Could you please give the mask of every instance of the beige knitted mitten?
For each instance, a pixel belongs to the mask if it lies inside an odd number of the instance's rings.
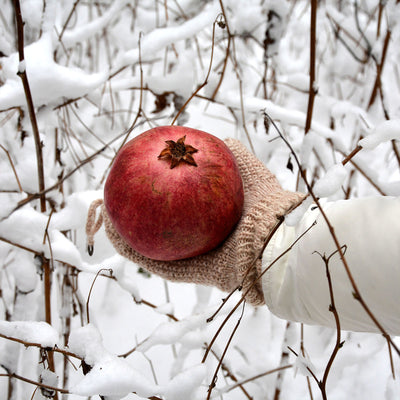
[[[219,247],[207,253],[192,258],[174,261],[157,261],[149,259],[139,254],[129,246],[113,227],[101,199],[94,201],[89,210],[86,231],[88,239],[88,248],[93,249],[93,236],[104,222],[106,233],[118,253],[151,272],[171,281],[188,282],[210,286],[214,286],[226,292],[231,292],[240,286],[245,294],[247,289],[251,287],[245,300],[254,305],[265,304],[260,280],[251,286],[261,271],[261,253],[269,235],[278,222],[278,218],[286,214],[300,203],[304,197],[303,194],[284,191],[272,173],[236,139],[227,139],[225,142],[236,158],[242,178],[244,187],[244,207],[242,217],[234,230]],[[100,215],[96,221],[96,211],[97,207],[101,207]]]

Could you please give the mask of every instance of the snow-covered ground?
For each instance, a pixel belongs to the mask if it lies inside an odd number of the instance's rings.
[[[310,130],[305,134],[310,84],[310,2],[305,0],[174,0],[56,1],[20,0],[25,34],[24,62],[19,58],[12,2],[2,0],[0,12],[0,399],[41,399],[48,391],[36,387],[35,382],[62,389],[57,397],[69,400],[101,396],[106,399],[206,399],[212,382],[211,399],[320,399],[323,395],[310,371],[321,381],[337,339],[335,330],[281,321],[264,307],[256,309],[248,305],[232,314],[204,360],[206,349],[240,297],[234,295],[211,322],[207,322],[226,295],[215,289],[168,282],[139,270],[137,266],[117,255],[102,230],[96,235],[94,256],[87,255],[85,228],[87,210],[92,201],[103,196],[102,188],[112,159],[123,142],[154,126],[170,124],[187,99],[195,93],[176,123],[207,131],[221,138],[238,137],[274,172],[285,189],[307,191],[298,176],[298,166],[272,124],[265,123],[264,112],[278,125],[298,156],[318,196],[336,199],[377,195],[400,195],[400,2],[393,0],[328,0],[318,3],[314,89],[316,93]],[[400,399],[400,360],[381,335],[342,332],[343,344],[329,372],[326,391],[328,399]],[[31,89],[42,149],[46,210],[39,203],[39,180],[37,150],[21,76],[26,72]],[[38,349],[54,348],[55,374],[49,371],[46,353]],[[360,145],[362,149],[343,167],[342,160]],[[51,273],[42,273],[47,260]]]

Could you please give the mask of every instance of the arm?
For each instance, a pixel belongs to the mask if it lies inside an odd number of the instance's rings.
[[[285,319],[312,324],[335,327],[334,315],[328,310],[331,301],[326,270],[327,262],[332,282],[334,299],[342,329],[356,331],[380,332],[353,294],[354,289],[346,272],[326,223],[317,207],[313,204],[295,228],[283,224],[270,242],[263,255],[263,269],[267,268],[298,239],[294,247],[270,267],[263,277],[263,287],[265,302],[272,312]],[[389,334],[400,335],[400,198],[384,197],[377,197],[324,203],[323,208],[345,253],[345,257],[360,294],[375,316]]]

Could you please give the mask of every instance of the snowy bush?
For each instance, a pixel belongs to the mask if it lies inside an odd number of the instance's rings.
[[[97,234],[94,255],[88,257],[85,233],[86,214],[91,201],[103,197],[102,188],[112,160],[123,143],[151,127],[174,123],[204,130],[222,138],[237,137],[274,172],[285,189],[307,192],[292,150],[296,154],[316,195],[333,199],[381,195],[400,195],[400,2],[393,0],[321,0],[312,18],[317,1],[293,0],[153,0],[56,1],[20,0],[22,20],[17,19],[18,1],[0,1],[0,26],[0,398],[9,400],[52,397],[69,400],[86,398],[121,399],[320,399],[398,399],[400,392],[398,356],[382,335],[342,332],[343,345],[329,370],[328,363],[338,337],[335,330],[286,322],[272,316],[266,307],[255,309],[248,305],[230,314],[239,298],[235,293],[217,315],[208,322],[226,295],[211,288],[166,282],[147,273],[116,254],[102,230]],[[326,392],[319,384],[327,370]]]

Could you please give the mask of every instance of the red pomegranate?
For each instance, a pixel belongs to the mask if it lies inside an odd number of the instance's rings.
[[[168,261],[191,257],[205,253],[217,247],[229,234],[240,218],[244,199],[242,181],[235,158],[223,141],[212,135],[199,130],[178,126],[163,126],[151,129],[139,135],[124,145],[116,156],[105,185],[104,194],[104,201],[107,212],[114,227],[130,246],[139,253],[151,259]]]

